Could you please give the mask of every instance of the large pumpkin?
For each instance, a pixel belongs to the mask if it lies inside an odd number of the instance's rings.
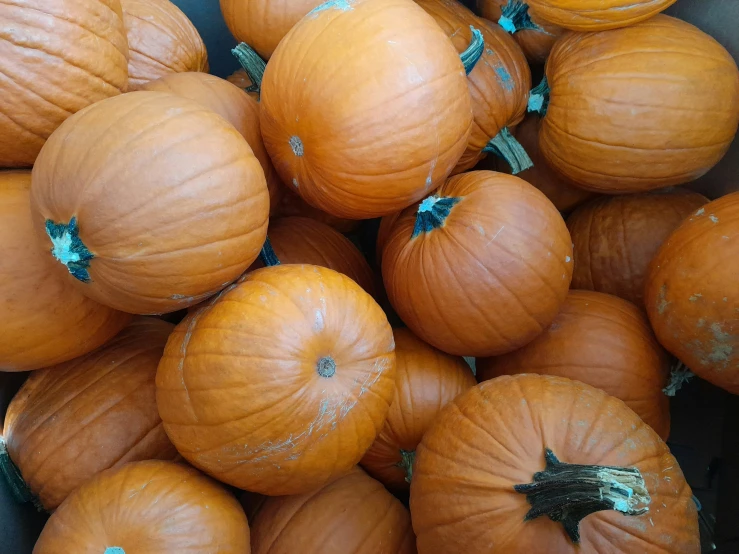
[[[126,91],[128,80],[127,66],[128,48],[120,0],[16,0],[0,4],[0,20],[5,31],[0,42],[0,127],[0,167],[31,167],[42,146],[51,133],[70,115],[91,104]]]
[[[173,73],[197,71],[207,72],[209,68],[206,48],[197,30],[184,13],[174,4],[168,0],[121,0],[127,33],[130,52],[128,65],[129,81],[129,90],[140,90],[145,83]]]
[[[157,458],[174,459],[177,453],[163,429],[155,401],[155,377],[158,363],[173,325],[154,318],[138,318],[102,348],[69,362],[34,372],[24,384],[8,406],[3,433],[9,456],[19,470],[29,490],[47,510],[54,510],[75,489],[100,471],[132,461]]]
[[[643,307],[644,287],[649,264],[665,240],[689,215],[709,201],[703,195],[685,190],[678,189],[628,195],[604,197],[585,204],[571,214],[567,221],[574,246],[574,259],[573,288],[593,290],[616,295]]]
[[[275,208],[274,216],[279,217],[286,217],[295,216],[311,218],[328,225],[342,233],[349,233],[357,229],[360,221],[337,217],[313,207],[306,202],[295,192],[287,187],[283,186],[280,190],[278,204]]]
[[[426,344],[404,328],[394,330],[396,353],[396,390],[385,425],[372,445],[361,460],[361,464],[367,472],[393,491],[407,491],[412,477],[412,468],[416,449],[426,431],[431,425],[442,408],[460,394],[476,384],[475,378],[466,362],[462,358],[448,355]]]
[[[323,4],[300,21],[279,45],[266,68],[261,88],[261,124],[265,144],[284,183],[291,185],[309,204],[340,217],[363,219],[385,215],[408,206],[438,187],[454,168],[465,149],[472,122],[471,101],[464,67],[454,46],[432,18],[411,0],[345,0]],[[351,35],[352,48],[336,48]]]
[[[721,159],[735,135],[739,118],[739,72],[731,55],[715,40],[692,25],[664,15],[627,28],[593,33],[569,33],[556,43],[545,68],[550,98],[540,132],[540,147],[547,161],[567,178],[590,190],[614,193],[636,192],[689,182],[703,175]]]
[[[222,481],[246,490],[271,495],[299,494],[312,491],[350,470],[372,443],[385,420],[394,390],[395,360],[392,330],[377,302],[350,279],[330,269],[305,265],[281,265],[250,272],[241,282],[186,318],[171,336],[157,373],[157,401],[166,431],[181,454],[195,466]]]
[[[398,314],[411,330],[423,340],[448,353],[469,356],[488,356],[506,353],[524,345],[550,325],[566,297],[572,274],[572,246],[564,221],[550,201],[537,189],[517,177],[486,171],[463,173],[450,179],[436,193],[417,205],[406,209],[396,222],[385,244],[382,261],[382,273],[389,299]]]
[[[525,0],[535,13],[543,19],[561,27],[578,31],[598,31],[629,26],[651,18],[677,1],[675,0]]]
[[[220,486],[191,468],[170,462],[156,461],[142,461],[104,471],[74,491],[51,517],[44,528],[34,549],[34,554],[58,554],[64,552],[83,554],[133,554],[146,553],[169,554],[212,554],[250,554],[250,535],[246,517],[237,500]]]
[[[561,310],[550,327],[530,343],[517,351],[498,357],[477,360],[477,375],[479,382],[503,375],[533,373],[565,377],[586,383],[622,400],[665,440],[669,434],[670,424],[669,401],[663,390],[667,386],[671,359],[657,341],[644,314],[633,304],[613,296],[596,292],[572,290]]]
[[[54,262],[38,248],[30,214],[30,197],[31,173],[26,171],[0,172],[0,314],[0,371],[28,371],[63,362],[84,354],[100,346],[124,327],[130,319],[129,315],[109,308],[87,298],[55,273]]]
[[[655,432],[618,399],[588,385],[560,377],[531,375],[504,376],[475,386],[448,405],[425,436],[418,450],[411,489],[410,505],[420,554],[443,552],[478,552],[546,554],[663,552],[696,554],[700,553],[698,521],[693,495],[673,455]]]
[[[41,244],[58,262],[58,272],[89,297],[115,308],[134,313],[158,313],[178,310],[197,303],[234,281],[256,258],[266,236],[269,199],[263,171],[243,137],[226,120],[191,100],[166,93],[141,91],[103,101],[69,118],[47,142],[33,170],[32,215]]]
[[[735,394],[739,394],[739,289],[737,285],[737,261],[739,257],[739,193],[733,193],[703,206],[688,219],[667,239],[652,262],[646,282],[645,301],[651,323],[660,342],[699,376]]]

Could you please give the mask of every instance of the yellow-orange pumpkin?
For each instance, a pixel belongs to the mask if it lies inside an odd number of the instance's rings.
[[[534,12],[543,19],[561,27],[578,31],[597,31],[629,26],[651,18],[673,4],[677,0],[525,0]]]

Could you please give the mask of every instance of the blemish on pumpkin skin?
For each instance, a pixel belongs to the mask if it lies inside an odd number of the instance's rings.
[[[352,11],[353,9],[352,5],[354,2],[354,0],[330,0],[318,6],[309,12],[307,16],[312,16],[314,17],[320,12],[327,10],[335,9],[341,11]]]
[[[695,216],[699,216],[704,215],[705,211],[705,209],[704,208],[700,208],[699,210],[695,212]]]
[[[701,293],[697,293],[697,294],[692,295],[689,299],[690,302],[694,302],[698,301],[698,299],[702,298],[702,294]]]
[[[710,220],[715,224],[719,223],[719,218],[712,214],[709,217]]]
[[[292,181],[292,183],[295,188],[299,188],[299,183],[297,179],[298,178],[293,178]]]
[[[666,285],[662,285],[659,291],[657,305],[657,310],[660,315],[663,315],[668,306],[669,306],[670,302],[666,300],[666,293],[667,289]]]

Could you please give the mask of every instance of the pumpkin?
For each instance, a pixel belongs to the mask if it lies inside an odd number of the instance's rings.
[[[384,247],[382,262],[382,274],[389,300],[397,313],[410,329],[423,340],[450,354],[469,356],[492,356],[512,351],[531,341],[553,321],[567,295],[572,273],[572,254],[571,241],[562,217],[541,192],[517,177],[486,171],[474,171],[450,178],[436,193],[417,205],[406,209],[396,222]]]
[[[739,295],[736,282],[739,253],[739,193],[732,193],[701,207],[669,236],[651,263],[646,281],[645,302],[650,321],[659,341],[700,377],[735,394],[739,394]]]
[[[75,490],[51,517],[44,528],[34,549],[34,554],[57,554],[61,552],[118,554],[135,554],[147,552],[162,554],[208,554],[215,552],[226,554],[250,554],[249,529],[245,515],[237,500],[220,486],[191,468],[170,462],[158,461],[141,461],[104,471]]]
[[[599,31],[624,27],[638,23],[651,18],[677,1],[675,0],[525,0],[535,13],[543,19],[561,27],[577,31]]]
[[[346,475],[314,492],[295,496],[268,498],[263,504],[252,525],[252,554],[291,554],[297,552],[320,552],[324,554],[356,554],[368,552],[375,554],[416,554],[414,538],[409,511],[380,484],[357,467]]]
[[[8,407],[3,434],[9,456],[19,471],[30,493],[37,497],[43,507],[50,511],[56,509],[70,492],[102,470],[132,461],[158,458],[174,459],[177,452],[166,436],[156,408],[154,383],[158,363],[169,335],[174,326],[154,318],[138,318],[106,345],[77,359],[34,372],[23,385]]]
[[[378,266],[381,266],[383,251],[384,253],[384,248],[387,241],[391,235],[393,227],[400,216],[401,216],[402,212],[397,212],[381,218],[376,239],[376,261]]]
[[[570,215],[567,222],[574,246],[574,269],[572,287],[609,293],[630,301],[640,307],[644,308],[644,287],[649,264],[665,240],[689,215],[709,201],[698,193],[679,189],[669,190],[600,198],[582,206]]]
[[[31,167],[42,146],[51,133],[70,115],[93,103],[126,92],[128,80],[127,66],[128,48],[121,7],[119,0],[17,0],[0,4],[0,19],[5,30],[0,46],[0,72],[4,77],[0,82],[0,167]]]
[[[30,214],[30,197],[31,173],[26,171],[0,172],[0,314],[0,371],[27,371],[67,361],[95,349],[112,337],[128,323],[131,316],[111,309],[89,299],[56,275],[53,261],[38,248]]]
[[[657,341],[644,314],[631,303],[613,296],[597,292],[572,290],[552,325],[533,341],[517,351],[498,357],[477,360],[477,378],[482,381],[505,375],[528,373],[559,376],[577,380],[603,390],[610,395],[622,400],[665,440],[669,434],[670,424],[669,401],[664,391],[670,371],[670,358]]]
[[[304,201],[299,195],[288,188],[283,186],[280,191],[275,216],[280,217],[284,217],[297,216],[310,218],[328,225],[342,233],[349,233],[356,230],[359,224],[359,221],[343,218],[339,218],[311,206]]]
[[[659,15],[647,21],[624,29],[591,33],[569,33],[555,44],[546,67],[549,101],[539,134],[540,148],[546,160],[569,180],[589,190],[611,193],[639,192],[689,182],[703,175],[721,159],[735,135],[739,118],[739,72],[731,55],[715,40],[692,25],[664,15]],[[532,95],[532,108],[542,101],[541,95]]]
[[[140,91],[102,101],[70,117],[46,143],[34,168],[31,195],[32,214],[38,237],[49,258],[57,260],[57,272],[89,297],[114,308],[133,313],[161,313],[186,308],[215,293],[237,278],[255,260],[266,236],[269,199],[263,171],[243,137],[226,120],[191,100],[165,93]]]
[[[378,304],[350,278],[327,268],[305,265],[281,265],[250,272],[239,283],[187,317],[171,335],[157,373],[157,404],[168,435],[182,456],[207,474],[239,488],[267,495],[303,494],[314,490],[352,469],[372,443],[386,418],[394,390],[395,366],[394,344],[391,328]]]
[[[691,491],[674,457],[660,437],[621,401],[588,385],[562,377],[530,375],[503,376],[472,388],[447,405],[423,439],[417,453],[411,490],[410,505],[419,554],[443,552],[489,552],[493,544],[495,553],[568,554],[591,552],[625,553],[636,552],[700,553],[697,513]]]
[[[365,219],[385,215],[406,207],[438,187],[453,170],[466,147],[472,121],[471,103],[464,67],[457,52],[435,21],[411,0],[344,0],[324,4],[301,20],[280,43],[267,66],[261,86],[261,126],[265,144],[284,183],[292,186],[309,204],[338,217]],[[351,35],[352,48],[335,47]]]
[[[475,378],[466,362],[460,357],[450,356],[428,345],[416,337],[407,328],[394,329],[396,352],[396,388],[385,425],[372,445],[361,460],[362,467],[392,491],[407,491],[412,478],[412,470],[415,451],[423,436],[442,408],[460,394],[476,384]]]
[[[175,73],[197,71],[207,72],[209,68],[206,48],[196,28],[183,12],[174,4],[168,0],[121,0],[128,39],[130,54],[128,65],[129,83],[129,90],[140,90],[145,83]]]
[[[254,85],[251,79],[248,75],[245,69],[242,68],[237,70],[227,77],[228,81],[242,89],[248,89]],[[258,94],[254,91],[246,91],[250,96],[256,100],[258,100]]]

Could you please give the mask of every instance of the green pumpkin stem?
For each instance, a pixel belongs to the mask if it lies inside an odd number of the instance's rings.
[[[281,263],[274,250],[271,244],[269,237],[267,237],[260,253],[260,258],[264,264],[268,267],[280,265]]]
[[[31,502],[36,507],[39,512],[45,511],[40,501],[32,492],[24,480],[18,468],[11,459],[6,447],[5,440],[0,436],[0,472],[3,476],[9,488],[14,499],[20,504]]]
[[[510,132],[506,126],[493,138],[483,150],[486,153],[492,153],[505,160],[509,165],[514,175],[533,167],[533,163],[523,147]]]
[[[435,229],[442,227],[451,210],[461,199],[448,197],[430,196],[422,201],[419,206],[413,233],[411,238],[415,238],[422,233],[427,233]]]
[[[546,76],[544,76],[539,84],[530,91],[527,109],[528,113],[537,113],[542,117],[546,115],[550,100],[550,90]]]
[[[410,484],[412,479],[413,469],[413,464],[415,460],[415,451],[408,451],[401,449],[400,452],[401,457],[401,461],[396,464],[396,466],[404,470],[406,475],[405,477],[405,481]]]
[[[513,34],[522,30],[535,30],[543,32],[545,30],[532,21],[528,12],[529,8],[528,4],[520,0],[508,0],[507,4],[502,8],[500,17],[498,23],[506,32]]]
[[[472,71],[481,57],[485,47],[484,38],[481,32],[470,24],[470,28],[472,32],[472,37],[468,48],[460,54],[460,57],[465,69],[466,74],[469,75]]]
[[[668,385],[663,389],[663,393],[670,397],[674,397],[681,388],[696,375],[678,359],[671,369]]]
[[[249,77],[253,84],[245,90],[248,92],[255,92],[259,93],[261,89],[261,85],[266,67],[266,62],[261,58],[257,52],[244,42],[232,49],[232,53],[237,59]]]
[[[91,281],[88,270],[91,260],[95,257],[88,249],[79,237],[79,229],[76,217],[72,217],[68,224],[56,223],[51,220],[46,220],[45,225],[46,232],[52,243],[51,254],[68,269],[69,273],[82,282],[86,283]]]
[[[561,523],[572,542],[576,544],[580,541],[579,525],[581,520],[593,513],[606,510],[615,510],[629,516],[637,516],[648,512],[651,500],[641,473],[637,468],[571,464],[560,462],[549,448],[545,449],[546,470],[534,474],[532,483],[513,486],[515,491],[526,495],[530,508],[523,521],[530,521],[544,515],[548,516],[552,521]]]

